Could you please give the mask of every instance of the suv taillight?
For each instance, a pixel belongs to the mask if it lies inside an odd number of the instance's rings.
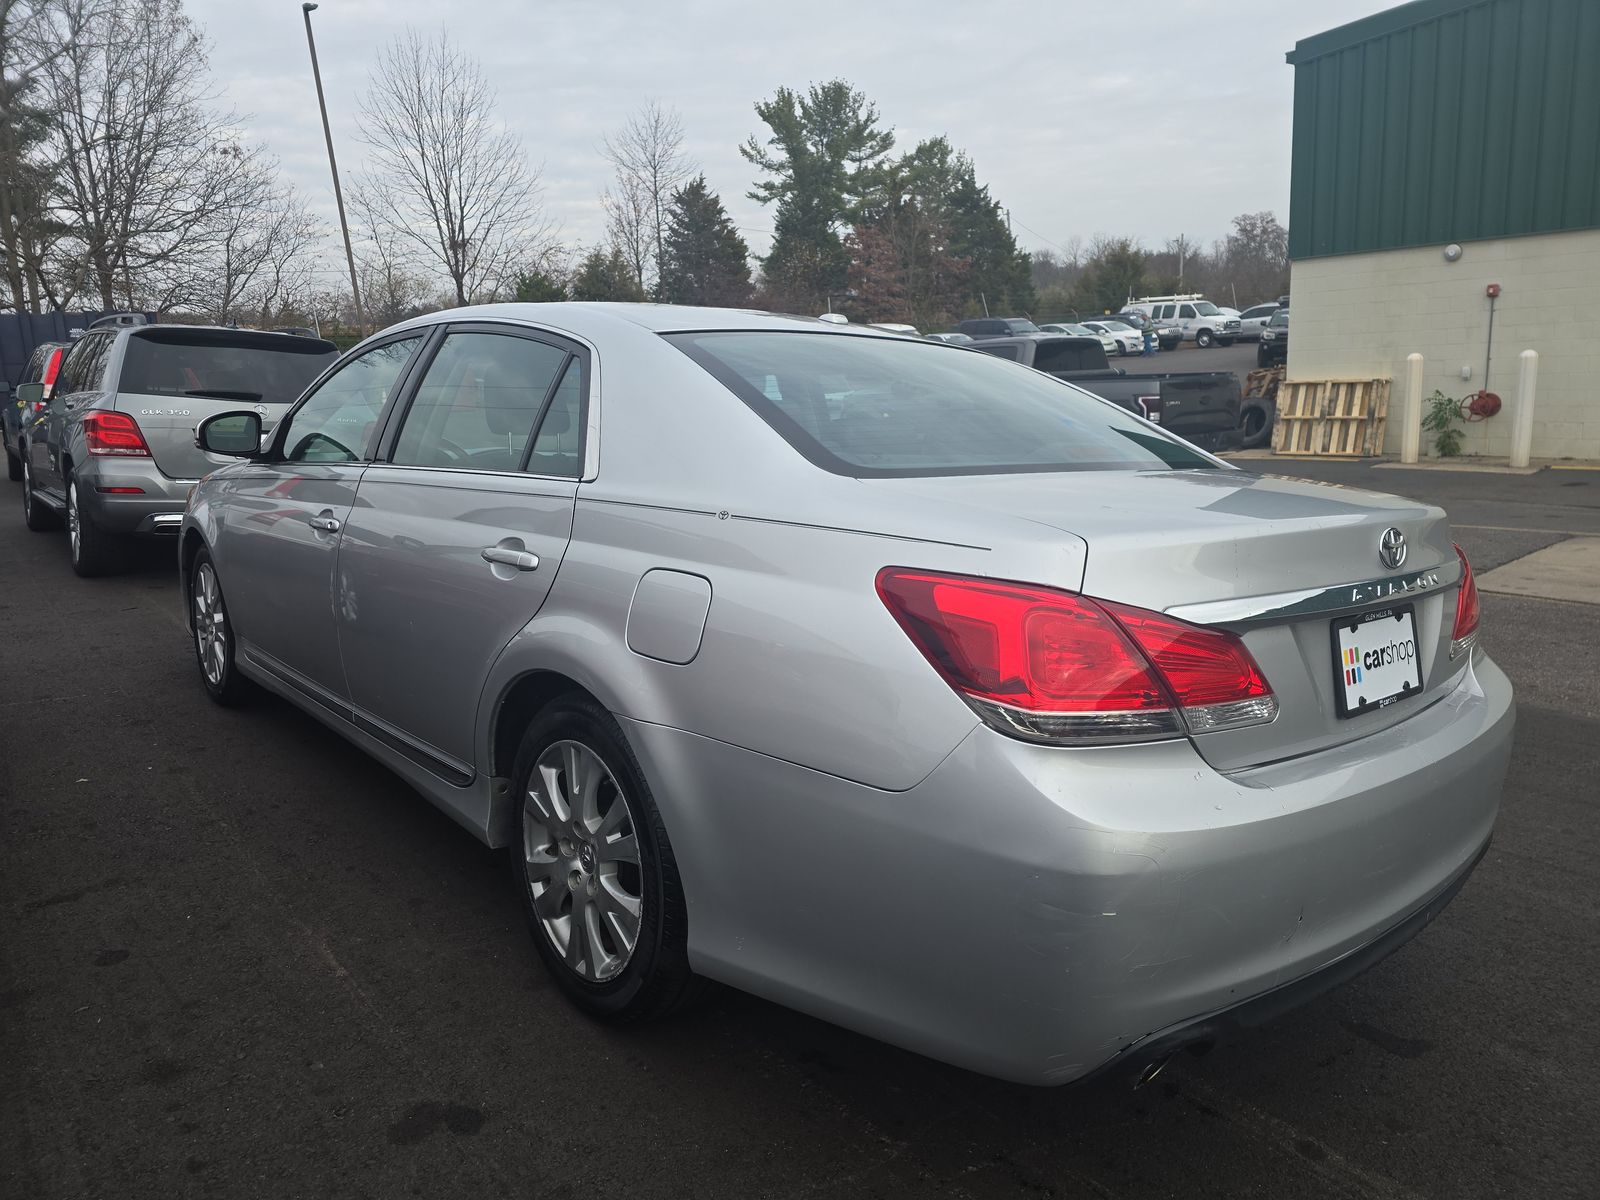
[[[877,577],[877,592],[893,616],[933,666],[991,727],[1032,741],[1078,745],[1150,740],[1271,722],[1279,710],[1270,686],[1246,647],[1232,634],[1179,621],[1154,612],[1029,585],[887,567]]]
[[[1450,652],[1451,659],[1458,657],[1461,653],[1470,651],[1475,643],[1480,616],[1480,606],[1479,597],[1470,563],[1460,545],[1456,544],[1454,548],[1462,566],[1462,575],[1458,592]]]
[[[128,414],[117,412],[89,412],[82,419],[88,452],[92,455],[135,457],[150,457],[149,448],[136,421]]]

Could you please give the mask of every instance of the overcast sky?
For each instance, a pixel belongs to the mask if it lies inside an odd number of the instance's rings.
[[[770,240],[771,211],[745,198],[754,174],[735,147],[761,126],[751,106],[778,88],[843,77],[868,95],[903,149],[939,133],[972,156],[980,181],[1009,209],[1021,246],[1038,250],[1099,233],[1131,235],[1152,249],[1177,232],[1209,245],[1239,212],[1271,209],[1287,222],[1292,73],[1283,56],[1297,40],[1393,6],[1380,0],[1161,0],[1066,0],[1020,5],[944,0],[806,0],[784,3],[719,0],[563,4],[521,0],[323,0],[312,17],[341,170],[348,182],[362,160],[357,107],[378,47],[412,25],[430,33],[446,25],[453,39],[480,60],[499,97],[499,116],[521,136],[530,163],[542,169],[546,204],[568,242],[590,244],[604,236],[598,195],[610,175],[597,143],[648,98],[676,108],[683,116],[689,151],[759,255]],[[188,9],[210,37],[212,75],[253,139],[267,143],[288,176],[331,222],[334,208],[298,0],[188,0]]]

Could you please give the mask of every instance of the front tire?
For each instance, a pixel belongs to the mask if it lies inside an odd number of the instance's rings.
[[[201,549],[197,554],[189,574],[189,600],[191,630],[203,684],[211,700],[225,707],[235,707],[246,701],[253,690],[253,685],[238,672],[235,659],[236,641],[216,570],[208,550]]]
[[[661,1018],[697,996],[704,984],[692,974],[687,959],[686,906],[675,860],[662,819],[638,763],[614,718],[590,697],[575,693],[554,700],[532,721],[519,746],[511,779],[517,821],[509,861],[537,952],[564,995],[592,1016],[619,1024]]]
[[[31,467],[27,458],[22,458],[22,499],[24,523],[30,531],[42,532],[56,529],[58,521],[55,515],[34,493]]]
[[[1198,348],[1210,348],[1213,344],[1213,335],[1210,330],[1202,329],[1197,332],[1195,338],[1195,343]]]
[[[1224,348],[1231,347],[1236,339],[1229,337],[1218,339],[1218,344]]]
[[[81,507],[78,484],[75,478],[69,478],[67,493],[67,520],[72,568],[81,577],[95,577],[115,573],[126,566],[128,546],[125,539],[102,530]]]

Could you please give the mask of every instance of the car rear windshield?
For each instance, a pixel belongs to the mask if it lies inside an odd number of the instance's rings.
[[[207,397],[253,403],[288,404],[339,355],[336,345],[320,339],[246,331],[161,329],[157,326],[129,337],[118,385],[119,392],[151,395]]]
[[[1085,329],[1085,336],[1075,339],[1066,339],[1040,342],[1035,349],[1034,369],[1047,372],[1072,372],[1106,370],[1105,351],[1097,335]]]
[[[959,347],[851,335],[792,332],[706,332],[665,336],[739,397],[808,460],[834,473],[855,477],[907,476],[1089,470],[1149,470],[1215,468],[1218,463],[1109,403],[1037,371]]]

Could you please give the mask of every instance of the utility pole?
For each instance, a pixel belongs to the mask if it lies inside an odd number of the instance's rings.
[[[340,183],[312,29],[310,13],[318,8],[318,3],[307,2],[302,4],[302,8],[320,112],[324,130],[336,202],[340,221],[360,336],[365,336],[367,330],[354,260],[352,246]]]

